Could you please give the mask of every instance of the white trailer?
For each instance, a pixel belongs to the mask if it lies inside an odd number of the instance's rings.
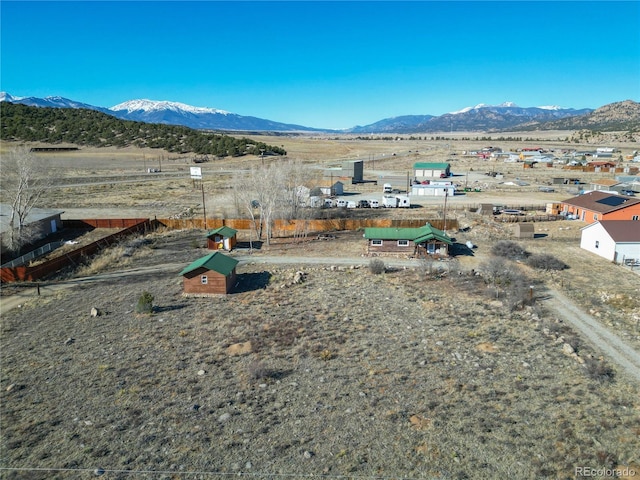
[[[398,208],[410,208],[410,200],[409,196],[403,195],[396,195],[397,205]]]
[[[384,195],[382,199],[382,206],[386,208],[396,208],[398,205],[398,200],[395,196],[389,195]]]

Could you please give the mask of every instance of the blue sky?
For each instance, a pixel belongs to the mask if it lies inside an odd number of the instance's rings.
[[[346,2],[262,1],[128,2],[1,1],[0,89],[16,96],[61,96],[106,108],[131,99],[169,100],[282,122],[322,128],[346,128],[400,115],[421,114],[439,115],[481,103],[494,104],[510,101],[524,107],[550,105],[578,108],[593,108],[624,99],[640,100],[640,2],[474,1]]]

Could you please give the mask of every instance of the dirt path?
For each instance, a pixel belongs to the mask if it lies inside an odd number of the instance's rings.
[[[555,290],[549,290],[550,296],[544,300],[545,305],[562,318],[566,322],[576,329],[579,334],[586,339],[599,351],[625,370],[627,374],[640,383],[640,353],[627,344],[619,337],[611,332],[591,316],[582,311],[563,294]]]
[[[181,263],[169,263],[161,265],[137,268],[77,278],[66,280],[51,282],[44,281],[40,283],[39,288],[35,286],[21,289],[10,295],[3,295],[0,299],[0,317],[13,309],[18,308],[23,304],[40,296],[51,296],[60,291],[82,285],[113,280],[120,278],[144,275],[151,273],[178,272],[185,266]]]

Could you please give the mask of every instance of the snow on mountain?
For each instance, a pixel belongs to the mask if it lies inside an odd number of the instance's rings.
[[[452,112],[449,112],[449,114],[454,115],[459,114],[466,113],[470,111],[485,108],[521,108],[513,102],[507,101],[497,105],[490,105],[482,103],[478,104],[473,107],[466,107],[460,110]],[[564,108],[556,105],[547,106],[531,107],[532,108],[537,108],[543,110],[551,110],[553,111],[564,110]]]
[[[138,112],[143,112],[147,113],[163,111],[171,111],[176,113],[205,114],[217,114],[228,115],[229,112],[212,108],[191,106],[180,102],[162,101],[154,101],[146,99],[140,99],[123,102],[108,109],[115,112],[127,111],[127,113]]]
[[[498,105],[489,105],[485,103],[480,103],[473,107],[466,107],[461,110],[458,110],[454,112],[449,112],[450,115],[456,115],[460,113],[466,113],[472,110],[478,110],[482,108],[499,107],[517,107],[516,103],[509,102],[505,102]]]
[[[19,97],[13,96],[9,94],[6,92],[0,92],[0,102],[5,101],[6,101],[11,103],[17,101],[21,100],[25,97]]]
[[[536,108],[539,108],[545,110],[561,110],[564,108],[562,107],[554,105],[550,106],[540,106]]]

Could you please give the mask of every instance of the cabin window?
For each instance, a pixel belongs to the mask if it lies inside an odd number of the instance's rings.
[[[436,245],[432,243],[428,243],[426,246],[427,253],[430,254],[435,254],[436,252]]]
[[[372,240],[371,244],[373,245],[371,246],[381,246],[383,245],[383,241],[381,240]]]
[[[397,243],[397,245],[401,247],[405,247],[409,246],[409,241],[407,240],[398,240]]]
[[[596,240],[595,243],[595,247],[596,249],[599,248],[599,241]]]
[[[205,285],[208,284],[208,279],[207,275],[201,275],[201,284]]]

